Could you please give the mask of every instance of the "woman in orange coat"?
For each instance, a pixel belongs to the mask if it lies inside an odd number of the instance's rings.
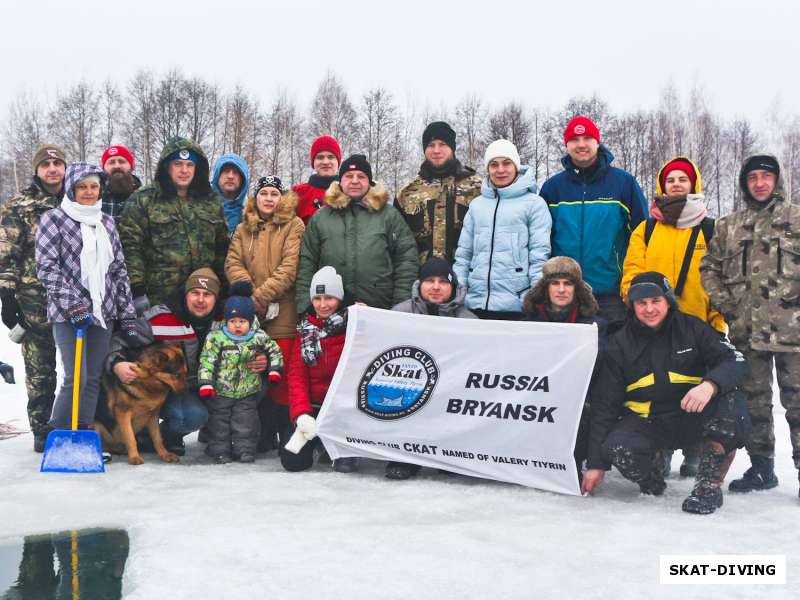
[[[296,216],[297,196],[292,192],[286,193],[279,177],[260,177],[254,188],[254,195],[247,201],[242,220],[232,238],[225,264],[225,275],[230,283],[248,279],[253,285],[253,299],[261,328],[272,338],[276,340],[285,358],[290,354],[296,330],[297,316],[294,289],[299,259],[300,245],[305,228],[301,219]],[[279,385],[271,390],[270,397],[260,403],[259,408],[262,430],[259,452],[277,447],[275,435],[288,426],[288,389],[285,377]]]

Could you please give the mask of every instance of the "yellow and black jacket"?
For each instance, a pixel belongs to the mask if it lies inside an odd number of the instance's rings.
[[[600,448],[616,422],[625,415],[633,414],[648,420],[669,420],[681,416],[680,402],[688,390],[705,380],[713,382],[718,388],[717,397],[733,390],[749,375],[749,368],[741,353],[709,325],[697,318],[671,308],[662,326],[656,331],[643,325],[631,314],[624,327],[609,338],[598,377],[590,390],[591,423],[588,468],[607,468],[607,462],[602,456]]]

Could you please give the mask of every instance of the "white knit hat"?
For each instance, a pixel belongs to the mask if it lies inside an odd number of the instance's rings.
[[[342,301],[344,297],[343,281],[341,277],[332,266],[325,266],[318,270],[314,275],[311,281],[310,290],[310,297],[312,300],[315,296],[324,295],[332,296]]]
[[[500,139],[491,143],[487,148],[485,152],[484,165],[487,169],[490,162],[497,158],[506,158],[511,160],[519,171],[521,164],[520,156],[516,147],[513,143],[505,139]]]

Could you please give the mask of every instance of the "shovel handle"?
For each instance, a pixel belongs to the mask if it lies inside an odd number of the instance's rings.
[[[78,430],[79,400],[80,386],[80,380],[82,357],[82,351],[85,331],[77,328],[76,333],[75,358],[73,384],[72,409],[72,416],[71,427],[73,431]]]

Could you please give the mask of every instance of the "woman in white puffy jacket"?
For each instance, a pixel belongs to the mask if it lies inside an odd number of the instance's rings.
[[[528,166],[521,166],[518,151],[510,141],[501,139],[489,144],[484,159],[487,175],[482,184],[482,194],[470,203],[464,222],[455,256],[454,270],[459,281],[465,284],[468,289],[465,306],[481,318],[488,319],[519,320],[522,316],[522,300],[527,292],[540,278],[543,264],[550,256],[550,234],[552,221],[546,202],[538,194],[534,171]]]

